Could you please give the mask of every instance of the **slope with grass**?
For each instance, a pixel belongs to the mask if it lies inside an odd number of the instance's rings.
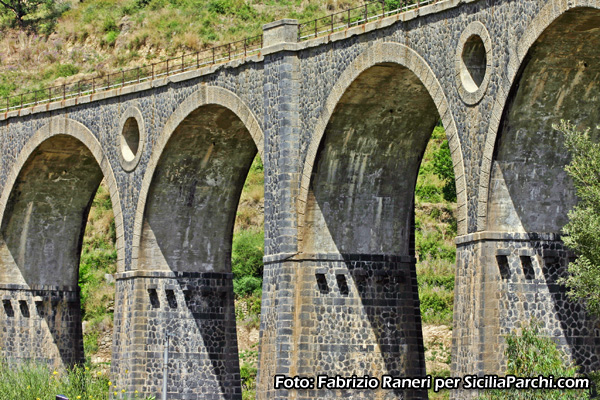
[[[48,0],[38,7],[35,12],[25,18],[25,27],[18,26],[12,12],[0,6],[0,98],[42,88],[51,85],[60,85],[98,76],[128,68],[147,65],[171,57],[242,39],[262,33],[262,24],[283,18],[296,18],[302,21],[313,19],[335,11],[362,4],[359,0],[116,0]]]

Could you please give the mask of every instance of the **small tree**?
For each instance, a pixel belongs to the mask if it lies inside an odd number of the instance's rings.
[[[565,145],[572,158],[571,162],[564,169],[573,180],[579,200],[578,204],[568,214],[570,222],[562,229],[566,235],[564,239],[565,244],[578,254],[578,258],[569,264],[567,277],[561,281],[568,287],[568,296],[573,300],[583,302],[590,313],[600,315],[600,234],[600,170],[600,144],[592,142],[589,136],[589,130],[580,133],[570,122],[561,121],[560,125],[553,127],[565,134]]]
[[[35,12],[41,4],[46,3],[46,0],[0,0],[0,5],[4,8],[10,12],[14,14],[16,24],[22,29],[25,25],[24,18],[28,15]]]

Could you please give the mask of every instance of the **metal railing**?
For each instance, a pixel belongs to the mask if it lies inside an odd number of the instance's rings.
[[[92,94],[111,89],[124,87],[130,85],[195,69],[258,53],[263,46],[263,35],[256,36],[199,51],[195,53],[187,54],[145,66],[110,73],[90,79],[78,81],[74,83],[44,88],[6,97],[0,104],[0,111],[4,112],[72,98]]]
[[[263,34],[256,36],[195,52],[145,66],[119,71],[77,82],[44,88],[6,97],[0,104],[0,113],[92,94],[111,89],[118,88],[207,66],[259,53],[263,46]],[[305,40],[363,24],[388,16],[403,13],[425,5],[436,3],[443,0],[376,0],[367,2],[361,6],[339,12],[320,18],[299,24],[298,29],[298,41]]]
[[[376,0],[367,2],[363,5],[328,15],[328,16],[301,23],[298,28],[298,40],[301,41],[357,26],[385,17],[392,15],[399,14],[430,4],[436,3],[442,0],[399,0],[393,1],[387,0]]]

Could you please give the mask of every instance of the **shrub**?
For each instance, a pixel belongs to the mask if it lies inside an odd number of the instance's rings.
[[[219,14],[226,15],[224,14],[229,14],[233,6],[231,0],[210,0],[208,4],[208,7],[209,11]]]
[[[600,182],[598,178],[600,174],[600,144],[592,141],[589,136],[589,131],[580,132],[568,122],[562,121],[560,125],[554,127],[565,134],[565,145],[572,158],[572,162],[564,168],[573,180],[579,201],[576,207],[568,213],[570,222],[562,229],[566,235],[564,239],[565,244],[578,254],[578,258],[568,266],[568,277],[562,280],[569,290],[568,294],[571,299],[585,303],[589,312],[600,316],[600,237],[597,233],[600,229]]]
[[[446,201],[452,202],[456,202],[456,195],[455,178],[452,160],[448,142],[444,140],[439,149],[434,153],[433,164],[433,172],[446,182],[442,189],[443,196]]]
[[[234,235],[232,250],[232,270],[234,277],[234,291],[237,296],[243,296],[248,294],[257,292],[262,286],[263,263],[264,247],[264,234],[262,230],[252,231],[254,230],[243,230]]]
[[[507,360],[507,369],[506,373],[521,377],[536,377],[540,375],[547,376],[552,375],[556,377],[577,377],[577,367],[570,363],[565,361],[565,356],[551,339],[540,335],[539,324],[534,322],[529,326],[523,328],[520,336],[514,331],[505,338],[507,346],[505,353]],[[588,399],[588,393],[583,390],[550,390],[543,389],[535,390],[531,389],[525,390],[509,389],[511,390],[490,390],[484,393],[480,400],[532,400],[536,399],[555,400]]]
[[[422,201],[430,202],[432,203],[436,203],[440,202],[441,198],[441,194],[439,188],[434,185],[422,184],[424,185],[417,185],[415,191],[415,195]]]
[[[239,296],[242,296],[254,293],[260,291],[262,287],[262,279],[258,277],[252,276],[242,276],[233,280],[234,289],[234,293]]]
[[[241,362],[240,373],[242,388],[242,400],[254,400],[256,396],[256,384],[257,368],[255,367],[258,354],[257,350],[248,350],[246,351],[242,351],[239,356]]]
[[[11,95],[14,90],[16,90],[17,86],[14,81],[9,75],[3,74],[4,75],[0,75],[0,98],[3,98]]]
[[[438,286],[423,285],[419,287],[419,294],[420,306],[423,322],[427,323],[444,324],[448,324],[452,322],[453,302],[454,298],[453,291],[449,291],[443,288]]]
[[[415,243],[416,251],[420,261],[427,259],[440,259],[455,262],[456,258],[456,251],[454,247],[445,244],[441,233],[436,230],[424,232],[420,231],[416,231],[416,238]]]
[[[115,31],[110,31],[105,35],[103,43],[104,44],[108,46],[114,46],[114,45],[119,34],[119,32]]]

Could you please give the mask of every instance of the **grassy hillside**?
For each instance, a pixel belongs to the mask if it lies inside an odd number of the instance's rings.
[[[238,40],[261,33],[263,24],[282,18],[296,18],[302,21],[313,19],[341,9],[362,4],[359,0],[114,0],[48,0],[39,6],[36,11],[24,19],[24,27],[19,27],[15,21],[14,14],[0,6],[0,97],[89,78],[131,67],[145,65],[171,57]]]

